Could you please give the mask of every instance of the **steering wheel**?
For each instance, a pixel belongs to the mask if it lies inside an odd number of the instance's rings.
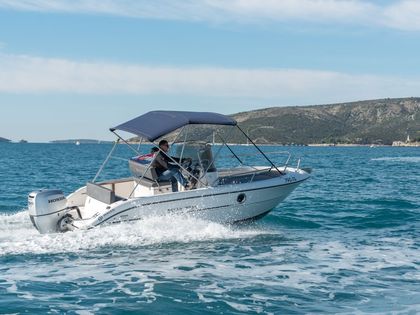
[[[190,158],[185,158],[184,160],[183,158],[182,165],[185,169],[187,169],[191,166],[192,162],[192,159]]]

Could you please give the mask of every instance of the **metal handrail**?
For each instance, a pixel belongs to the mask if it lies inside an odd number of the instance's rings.
[[[240,173],[232,174],[226,176],[226,177],[233,176],[237,177],[247,175],[252,175],[252,176],[249,182],[250,183],[252,182],[257,174],[265,172],[270,171],[274,168],[270,167],[266,167],[268,168],[260,169],[256,169],[252,171]]]
[[[290,152],[288,151],[271,151],[267,152],[263,152],[266,154],[276,154],[274,153],[281,154],[288,154],[289,156]],[[259,153],[250,153],[246,154],[241,154],[241,156],[250,156],[259,155]],[[225,157],[227,157],[226,155]]]
[[[287,159],[285,163],[285,169],[283,170],[286,170],[287,166],[288,165],[292,155],[291,154],[289,151],[273,151],[269,152],[265,152],[265,154],[276,154],[280,155],[281,154],[285,154],[287,155]],[[258,156],[261,154],[257,153],[253,153],[251,154],[242,154],[239,156],[243,157]],[[235,156],[231,155],[223,155],[225,156],[221,156],[221,158],[232,158]],[[242,165],[246,165],[244,164],[242,163]]]

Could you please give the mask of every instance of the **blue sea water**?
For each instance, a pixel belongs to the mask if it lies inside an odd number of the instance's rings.
[[[61,188],[67,194],[92,179],[110,149],[109,145],[17,144],[0,144],[0,313],[57,314],[286,314],[326,313],[363,314],[420,314],[420,148],[362,147],[297,147],[263,148],[268,151],[289,149],[295,156],[302,156],[302,167],[313,167],[313,176],[261,221],[243,226],[226,226],[190,218],[153,218],[142,221],[62,234],[40,235],[31,224],[27,214],[26,198],[30,191],[41,188]],[[113,160],[108,171],[127,176],[127,169]]]

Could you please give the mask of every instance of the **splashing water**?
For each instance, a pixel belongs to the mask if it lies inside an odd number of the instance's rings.
[[[86,251],[108,247],[135,247],[158,244],[175,243],[188,243],[196,241],[208,241],[222,239],[233,239],[251,237],[267,232],[255,230],[242,230],[219,224],[185,216],[179,217],[172,215],[157,217],[152,217],[139,221],[121,223],[87,230],[81,230],[64,233],[44,234],[39,234],[30,221],[27,210],[10,215],[0,214],[0,255],[34,253],[32,254],[67,253]]]

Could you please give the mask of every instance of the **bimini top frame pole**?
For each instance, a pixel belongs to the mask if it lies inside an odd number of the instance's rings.
[[[114,144],[111,150],[105,160],[96,174],[93,180],[91,181],[94,183],[100,174],[103,170],[106,164],[107,164],[120,140],[121,139],[117,139],[114,143]]]
[[[284,172],[280,171],[277,167],[266,155],[253,141],[237,124],[236,126],[245,136],[254,146],[264,157],[272,166],[274,168],[280,173],[278,174],[284,175]]]
[[[94,183],[102,172],[105,166],[108,162],[112,156],[112,155],[120,141],[122,141],[128,145],[136,154],[140,154],[139,151],[134,149],[129,143],[116,133],[113,130],[112,132],[117,136],[117,140],[115,141],[113,146],[111,150],[107,156],[105,160],[96,174],[92,181]]]

